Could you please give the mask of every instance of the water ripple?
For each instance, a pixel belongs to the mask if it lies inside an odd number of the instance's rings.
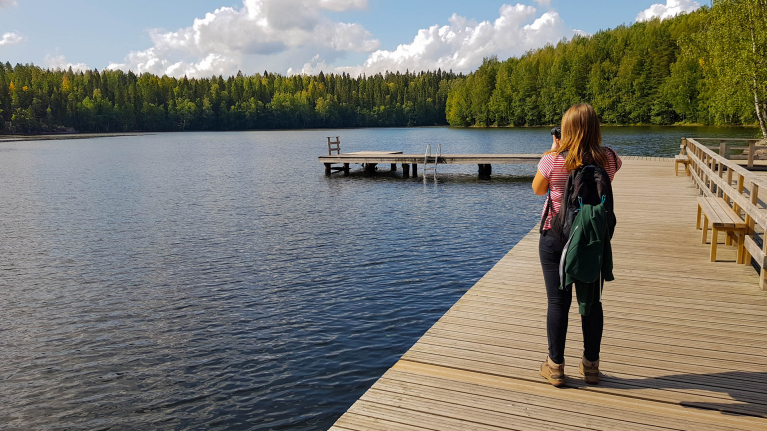
[[[395,150],[420,153],[427,143],[442,143],[447,152],[533,153],[545,151],[551,139],[545,129],[455,130],[445,128],[239,133],[177,133],[141,137],[0,144],[0,231],[0,308],[4,313],[0,329],[0,429],[188,429],[325,430],[467,290],[525,234],[538,219],[542,202],[529,189],[535,166],[497,166],[492,181],[479,181],[473,166],[441,166],[438,180],[404,179],[384,172],[372,178],[357,172],[348,177],[325,178],[317,161],[326,135],[342,136],[344,150]],[[605,130],[605,141],[625,154],[672,155],[682,135],[722,134],[721,129],[620,129]]]

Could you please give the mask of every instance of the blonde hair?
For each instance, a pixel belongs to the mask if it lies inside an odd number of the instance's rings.
[[[565,165],[568,171],[572,171],[585,164],[594,164],[604,167],[608,165],[608,159],[603,147],[599,119],[593,107],[589,104],[575,104],[563,116],[561,127],[561,139],[559,148],[553,152],[557,155],[567,151]]]

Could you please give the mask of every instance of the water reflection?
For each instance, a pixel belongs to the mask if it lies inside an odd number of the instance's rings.
[[[400,173],[325,177],[316,157],[325,151],[325,135],[342,136],[342,151],[389,150],[421,153],[426,143],[443,144],[444,153],[536,153],[549,148],[549,129],[464,130],[436,128],[238,133],[175,133],[141,137],[0,144],[0,229],[4,234],[0,246],[0,308],[5,312],[0,324],[0,427],[100,429],[173,428],[326,429],[468,289],[537,222],[542,201],[528,190],[535,166],[494,166],[491,181],[477,180],[476,166],[440,166],[438,176],[403,180]],[[623,154],[670,155],[678,150],[680,136],[735,132],[718,129],[616,129],[605,130],[605,141]]]

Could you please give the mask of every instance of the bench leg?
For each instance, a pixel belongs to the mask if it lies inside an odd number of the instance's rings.
[[[678,176],[678,170],[679,162],[675,162],[675,176]]]
[[[698,205],[697,209],[696,228],[698,230],[702,229],[701,228],[701,217],[702,209],[700,205]]]
[[[691,176],[689,165],[690,164],[685,164],[685,171],[687,176]]]
[[[740,264],[745,264],[744,249],[745,232],[744,231],[740,231],[736,234],[738,235],[737,254],[737,263]]]
[[[743,264],[750,265],[750,264],[752,257],[744,245],[743,252],[743,256],[742,258]],[[747,235],[748,234],[744,234],[744,239]]]
[[[726,232],[725,245],[727,246],[731,246],[732,244],[732,237],[731,235],[735,233],[731,232],[727,231],[729,232]]]
[[[716,260],[716,255],[718,239],[718,234],[719,232],[717,228],[712,228],[711,252],[711,256],[710,258],[711,262],[715,262]]]
[[[707,214],[703,214],[703,218],[702,237],[702,244],[706,244],[707,243],[708,225],[708,219],[706,215]]]

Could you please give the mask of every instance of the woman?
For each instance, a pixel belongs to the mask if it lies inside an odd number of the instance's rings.
[[[611,182],[622,163],[613,150],[603,147],[599,120],[593,107],[587,104],[576,104],[563,115],[561,130],[561,140],[554,136],[551,150],[544,155],[538,165],[538,169],[532,185],[534,191],[538,196],[550,193],[552,208],[548,210],[546,220],[542,220],[543,228],[539,243],[539,252],[548,299],[547,328],[549,353],[539,372],[555,386],[565,385],[564,358],[569,309],[572,301],[572,290],[560,289],[559,265],[564,244],[554,235],[550,234],[551,222],[555,215],[559,212],[569,173],[582,165],[591,164],[602,166],[608,172]],[[599,380],[599,357],[603,326],[603,311],[601,301],[592,305],[589,316],[581,316],[584,344],[584,353],[579,368],[587,383],[597,384]]]

